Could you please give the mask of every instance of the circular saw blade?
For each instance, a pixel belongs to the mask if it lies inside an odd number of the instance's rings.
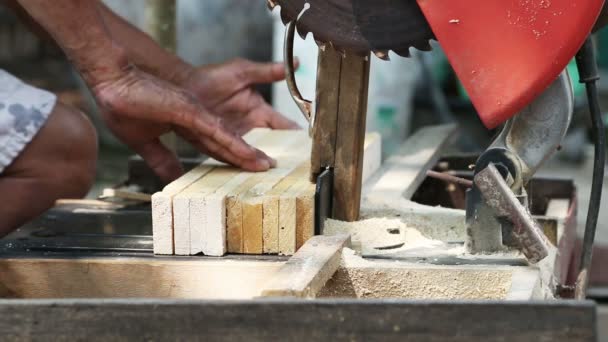
[[[330,44],[338,50],[366,54],[371,51],[382,57],[388,56],[388,51],[393,51],[402,56],[409,56],[410,46],[425,51],[430,50],[429,40],[435,37],[416,1],[410,0],[268,0],[271,8],[278,4],[281,8],[281,16],[284,23],[288,23],[297,19],[297,26],[299,34],[304,37],[309,33],[313,34],[316,41],[322,44]]]

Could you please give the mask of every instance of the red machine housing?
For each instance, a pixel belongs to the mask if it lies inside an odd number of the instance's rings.
[[[591,31],[603,6],[604,0],[417,0],[423,12],[486,127],[495,128],[519,112],[545,90],[565,68],[580,48]]]

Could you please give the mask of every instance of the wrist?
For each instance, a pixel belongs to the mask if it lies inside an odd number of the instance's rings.
[[[186,85],[189,81],[191,77],[197,69],[190,64],[178,58],[179,61],[176,63],[172,63],[171,67],[169,67],[165,70],[171,70],[167,74],[165,78],[168,81],[178,86],[182,86]]]
[[[94,88],[104,83],[108,83],[121,77],[130,69],[132,65],[128,57],[123,48],[112,42],[110,42],[104,46],[100,44],[95,50],[89,50],[74,59],[75,65],[78,70],[89,87]]]

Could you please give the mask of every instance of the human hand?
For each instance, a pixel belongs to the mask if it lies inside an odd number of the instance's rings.
[[[191,92],[209,109],[211,114],[222,118],[225,126],[231,131],[237,134],[242,135],[257,127],[277,129],[299,129],[298,125],[273,109],[253,87],[257,84],[266,84],[285,80],[285,71],[282,63],[258,63],[242,59],[237,59],[227,63],[204,66],[182,74],[182,78],[176,82]]]
[[[174,131],[202,152],[218,160],[252,171],[264,171],[274,166],[275,161],[262,152],[248,145],[240,136],[234,133],[233,121],[226,127],[221,117],[214,115],[191,93],[147,74],[132,66],[119,78],[102,82],[93,87],[93,91],[101,107],[104,120],[115,135],[144,158],[149,166],[166,182],[172,181],[182,174],[181,165],[176,155],[161,143],[159,137],[167,132]]]

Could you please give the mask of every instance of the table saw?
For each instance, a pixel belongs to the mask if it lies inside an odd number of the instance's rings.
[[[171,184],[155,197],[165,199],[163,217],[169,218],[168,239],[157,242],[157,215],[152,219],[150,204],[129,201],[107,202],[62,201],[58,206],[2,241],[0,248],[0,295],[14,299],[0,300],[1,328],[12,338],[115,338],[128,336],[139,339],[181,338],[231,340],[374,339],[469,340],[550,340],[591,341],[597,339],[595,304],[571,298],[586,291],[584,274],[576,289],[567,282],[576,236],[577,194],[572,181],[533,177],[538,169],[558,148],[569,125],[574,108],[569,75],[561,70],[583,45],[599,15],[604,1],[438,1],[270,0],[271,7],[278,6],[287,26],[285,48],[288,82],[292,95],[310,124],[310,156],[305,175],[297,167],[299,178],[311,183],[315,234],[291,253],[236,253],[230,252],[226,222],[214,236],[221,248],[192,249],[194,238],[189,232],[188,248],[178,257],[175,200],[181,194],[190,218],[185,227],[201,217],[191,214],[194,193],[209,213],[205,203],[219,203],[218,217],[229,217],[229,190],[186,191],[223,166],[212,164],[189,163],[197,174],[168,197]],[[413,135],[394,156],[377,165],[369,177],[362,176],[370,161],[365,159],[365,119],[370,57],[388,58],[389,50],[406,57],[411,47],[428,51],[430,39],[438,39],[488,129],[506,123],[495,140],[481,156],[445,152],[460,132],[454,124],[425,128]],[[293,68],[292,46],[296,31],[303,35],[311,32],[320,45],[317,93],[314,104],[299,94]],[[241,183],[269,183],[268,192],[276,188],[265,175],[246,175],[230,170]],[[139,164],[134,160],[130,185],[153,188],[155,183],[135,172]],[[253,192],[246,200],[264,213],[264,193]],[[274,172],[285,179],[293,173]]]

